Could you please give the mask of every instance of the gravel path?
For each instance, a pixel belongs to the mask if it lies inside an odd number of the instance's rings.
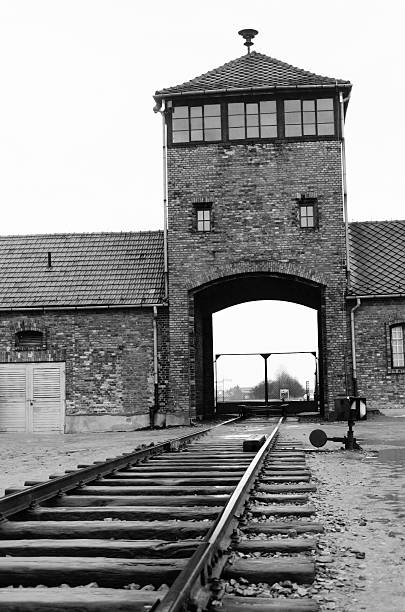
[[[312,500],[317,508],[317,520],[324,523],[327,532],[320,537],[317,554],[318,574],[311,594],[320,601],[322,610],[382,612],[401,612],[405,607],[405,418],[379,417],[355,425],[355,435],[359,437],[363,451],[341,451],[339,443],[327,443],[326,451],[314,449],[307,458],[307,462],[317,483],[318,489]],[[323,428],[329,436],[340,436],[346,433],[347,427],[345,423],[333,424],[295,423],[290,421],[284,428],[287,438],[302,440],[309,447],[309,433],[316,428]]]

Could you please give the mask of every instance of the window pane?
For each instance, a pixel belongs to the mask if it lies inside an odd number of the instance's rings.
[[[173,142],[175,143],[182,142],[189,142],[189,132],[187,131],[179,131],[177,132],[173,132],[172,137]]]
[[[204,119],[204,127],[207,128],[220,128],[221,126],[221,118],[219,117],[209,116],[205,116]]]
[[[274,101],[263,101],[261,102],[260,103],[260,112],[263,113],[276,113],[276,102]]]
[[[271,137],[277,137],[277,126],[262,126],[261,129],[261,136],[262,138]]]
[[[202,118],[192,118],[190,121],[192,130],[193,129],[202,129]]]
[[[242,114],[244,114],[244,103],[229,103],[228,106],[228,111],[229,115]]]
[[[220,116],[220,104],[212,104],[210,105],[204,105],[204,115],[205,117],[210,116]]]
[[[285,134],[287,137],[296,136],[301,136],[302,134],[302,130],[301,125],[286,125],[285,128]]]
[[[307,218],[305,217],[301,217],[300,222],[301,227],[307,227]]]
[[[285,110],[286,111],[296,111],[301,109],[301,101],[299,100],[287,100],[284,102]]]
[[[320,110],[333,110],[333,99],[329,98],[325,98],[327,99],[318,99],[317,102],[317,109]]]
[[[202,107],[200,106],[192,106],[194,107],[190,107],[190,116],[193,117],[201,117],[202,115]]]
[[[173,131],[182,130],[188,130],[189,124],[189,123],[188,119],[173,119]]]
[[[241,127],[245,125],[245,120],[244,115],[232,115],[234,116],[229,116],[228,121],[229,127]]]
[[[241,139],[245,138],[245,130],[246,129],[237,127],[238,128],[230,128],[229,131],[229,138],[232,139]]]
[[[301,124],[301,113],[299,112],[293,112],[289,113],[285,113],[285,120],[286,124]]]
[[[315,112],[303,112],[303,120],[304,124],[315,124]]]
[[[277,116],[274,114],[261,114],[260,117],[261,125],[277,125]]]
[[[318,111],[317,114],[317,119],[318,123],[333,123],[334,121],[334,115],[332,111]]]
[[[211,229],[211,210],[209,209],[197,209],[197,230],[200,231],[210,231]]]
[[[258,104],[256,103],[250,103],[246,104],[246,114],[250,115],[253,114],[258,114]]]
[[[184,118],[188,117],[188,108],[187,106],[183,106],[181,107],[174,107],[173,110],[173,117],[176,118]]]
[[[314,221],[313,217],[307,217],[307,227],[314,227]]]
[[[334,124],[321,124],[319,125],[318,126],[318,135],[334,135],[335,131],[334,128]]]
[[[191,140],[194,141],[202,141],[203,139],[203,131],[201,130],[191,130]]]
[[[308,124],[303,126],[303,134],[306,135],[315,135],[316,133],[316,129],[314,124]]]
[[[313,100],[303,100],[303,110],[306,111],[314,111],[315,109],[315,101]]]
[[[402,355],[393,355],[393,367],[404,367],[404,356]]]
[[[222,137],[221,130],[216,128],[215,129],[211,129],[205,130],[205,140],[208,141],[214,141],[221,140]]]
[[[259,137],[259,128],[257,127],[247,127],[247,137],[250,138],[255,138]]]
[[[391,335],[392,355],[393,367],[404,367],[405,363],[404,349],[403,336],[403,330],[402,326],[396,326],[391,328]]]
[[[246,118],[246,122],[247,126],[258,126],[259,124],[259,119],[258,115],[248,115]]]

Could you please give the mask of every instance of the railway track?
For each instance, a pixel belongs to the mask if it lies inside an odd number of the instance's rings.
[[[322,531],[322,526],[312,520],[314,510],[308,503],[308,493],[313,490],[302,449],[278,440],[278,430],[282,419],[252,419],[223,425],[89,466],[82,466],[63,475],[52,475],[46,483],[27,482],[23,490],[8,490],[0,506],[0,612],[80,611],[117,612],[200,610],[220,608],[227,612],[272,611],[314,612],[320,608],[311,598],[301,597],[300,586],[313,582],[315,570],[312,554],[316,540],[310,535]],[[261,448],[246,452],[248,446]]]

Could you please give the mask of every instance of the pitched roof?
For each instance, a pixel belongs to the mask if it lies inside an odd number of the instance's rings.
[[[351,87],[350,82],[323,76],[298,68],[263,54],[253,51],[182,84],[157,91],[155,97],[166,97],[170,95],[188,94],[229,90],[245,90],[261,88],[268,88],[330,86],[340,86]]]
[[[0,237],[0,308],[71,306],[139,305],[143,302],[150,304],[162,302],[163,296],[163,232],[157,231],[130,233],[95,233],[13,236]],[[48,268],[48,252],[50,252],[52,265]]]
[[[377,295],[405,293],[405,220],[400,221],[354,222],[349,224],[349,240],[351,264],[351,279],[349,294],[366,295]]]

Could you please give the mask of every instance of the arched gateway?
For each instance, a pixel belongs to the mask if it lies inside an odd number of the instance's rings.
[[[266,299],[285,300],[314,308],[318,313],[321,407],[327,413],[337,395],[347,392],[345,377],[346,329],[345,291],[346,287],[346,226],[344,216],[342,130],[350,86],[350,82],[312,74],[256,52],[252,52],[181,85],[156,92],[157,108],[162,111],[167,129],[167,248],[169,303],[169,399],[167,424],[185,421],[191,416],[209,415],[213,407],[212,336],[212,314],[220,309],[246,301]]]
[[[323,399],[323,371],[326,366],[323,349],[324,343],[322,331],[324,329],[322,304],[324,299],[324,285],[309,278],[272,271],[263,271],[259,265],[257,271],[246,271],[224,277],[215,278],[189,291],[190,319],[190,377],[191,405],[195,405],[197,418],[212,415],[214,404],[213,353],[212,330],[212,315],[218,311],[245,302],[260,300],[278,300],[291,302],[312,308],[318,312],[318,348],[320,359],[321,398]],[[322,400],[320,409],[323,413],[324,405]],[[264,330],[267,324],[263,321]],[[285,320],[283,325],[289,325]]]

